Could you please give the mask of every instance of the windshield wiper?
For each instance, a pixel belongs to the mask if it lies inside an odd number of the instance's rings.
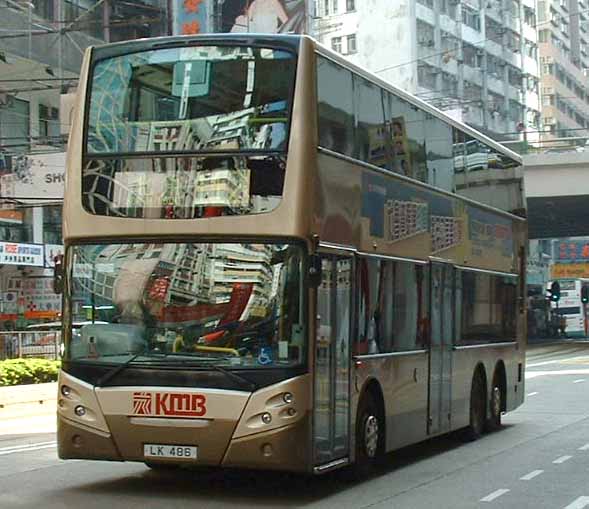
[[[210,363],[213,361],[219,360],[219,358],[201,357],[188,359],[179,359],[175,360],[175,364],[186,365],[192,365],[196,367],[201,367],[218,371],[244,386],[252,392],[258,389],[258,385],[250,380],[230,370],[218,365]],[[205,361],[206,363],[202,364],[197,361]]]
[[[211,365],[211,368],[224,374],[228,377],[234,380],[239,382],[243,385],[247,386],[252,393],[258,388],[257,384],[236,373],[232,372],[232,371],[217,365]]]
[[[143,350],[132,356],[126,361],[115,367],[111,370],[106,373],[96,382],[96,386],[99,387],[103,386],[127,367],[134,361],[139,357],[147,352],[147,348],[143,349]]]

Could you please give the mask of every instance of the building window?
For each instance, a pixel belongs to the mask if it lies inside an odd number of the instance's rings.
[[[43,241],[47,244],[63,244],[62,233],[62,207],[59,205],[53,205],[51,206],[46,206],[43,210]]]
[[[331,46],[333,50],[339,53],[343,52],[342,51],[342,38],[340,37],[334,37],[331,41]]]
[[[324,14],[325,16],[329,15],[329,10],[330,0],[324,0]]]
[[[59,109],[40,104],[39,107],[39,135],[47,140],[43,140],[43,142],[55,143],[59,142],[60,133],[59,122]]]
[[[4,147],[11,152],[25,152],[29,149],[30,133],[30,110],[28,102],[10,96],[6,106],[0,108],[0,139]]]
[[[346,0],[346,12],[350,12],[355,11],[355,0]]]
[[[339,0],[335,0],[333,1],[332,12],[333,14],[337,14],[338,10],[338,4]]]
[[[356,34],[352,34],[347,36],[347,52],[348,54],[352,54],[357,52],[357,47]]]

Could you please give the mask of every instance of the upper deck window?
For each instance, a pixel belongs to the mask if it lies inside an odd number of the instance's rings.
[[[295,78],[296,58],[293,53],[276,49],[240,46],[195,46],[163,49],[133,53],[98,61],[93,67],[85,152],[90,155],[135,153],[260,151],[285,152],[288,139],[290,111]]]

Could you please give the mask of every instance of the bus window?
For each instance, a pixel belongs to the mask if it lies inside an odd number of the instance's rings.
[[[456,304],[461,306],[460,313],[461,319],[461,336],[458,340],[463,343],[502,341],[512,341],[516,336],[516,316],[517,278],[480,272],[463,271],[461,275],[461,301]]]

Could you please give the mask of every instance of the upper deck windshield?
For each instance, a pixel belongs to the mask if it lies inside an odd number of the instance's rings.
[[[209,369],[218,367],[245,369],[301,366],[305,361],[302,292],[303,249],[291,244],[213,243],[136,243],[74,246],[70,252],[71,288],[69,323],[93,317],[97,322],[89,323],[75,331],[66,342],[65,360],[103,365],[132,363],[147,366],[178,366]]]
[[[86,141],[86,154],[162,153],[171,152],[285,151],[289,133],[289,118],[295,78],[296,59],[293,53],[278,49],[224,45],[169,48],[132,53],[99,61],[93,66]]]

